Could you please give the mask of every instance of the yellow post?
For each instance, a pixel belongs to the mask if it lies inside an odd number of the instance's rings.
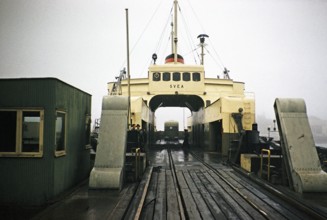
[[[270,159],[271,151],[268,149],[262,149],[261,151],[261,155],[260,170],[260,176],[262,179],[263,163],[263,156],[264,152],[266,152],[268,156],[267,158],[268,164],[267,163],[268,168],[267,169],[267,173],[268,177],[267,178],[269,182],[270,180]]]

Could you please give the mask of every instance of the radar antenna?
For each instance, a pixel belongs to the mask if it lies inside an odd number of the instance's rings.
[[[205,44],[205,38],[208,38],[209,36],[205,34],[201,34],[196,38],[200,38],[200,42],[199,46],[201,47],[201,65],[204,65],[204,54],[205,56],[204,52],[204,49],[207,44]]]

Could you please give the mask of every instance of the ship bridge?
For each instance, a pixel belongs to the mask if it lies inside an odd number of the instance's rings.
[[[130,78],[130,93],[132,99],[137,97],[142,98],[149,108],[153,111],[160,107],[186,107],[193,111],[199,111],[201,108],[206,107],[223,97],[239,97],[243,98],[246,97],[244,90],[244,83],[235,81],[231,79],[209,78],[205,78],[205,73],[203,65],[187,65],[179,63],[166,63],[168,64],[158,65],[154,64],[149,67],[147,78]],[[120,88],[118,93],[112,92],[118,89],[116,87],[116,82],[108,82],[108,94],[128,95],[128,79],[123,79],[119,84]]]
[[[163,65],[152,65],[149,69],[149,77],[148,90],[147,94],[151,96],[151,99],[149,101],[149,108],[153,111],[160,107],[186,107],[190,109],[190,111],[197,111],[204,106],[205,101],[202,96],[205,92],[204,79],[203,81],[204,71],[203,66],[197,65],[171,64],[167,64]]]
[[[207,149],[220,152],[227,156],[231,140],[232,140],[240,134],[241,130],[252,130],[252,125],[255,121],[254,114],[255,109],[253,96],[244,93],[244,82],[238,82],[228,78],[205,78],[204,65],[189,65],[182,62],[169,62],[160,65],[154,64],[149,66],[147,78],[130,79],[130,86],[131,114],[129,124],[139,124],[151,134],[155,127],[155,111],[161,107],[187,107],[191,112],[191,116],[187,121],[187,126],[191,134],[191,143],[202,146]],[[128,79],[123,79],[120,83],[120,91],[119,95],[128,96]],[[108,93],[111,94],[116,87],[114,82],[108,84]],[[231,114],[241,114],[240,121],[236,122]],[[209,141],[205,141],[204,136],[208,136]]]

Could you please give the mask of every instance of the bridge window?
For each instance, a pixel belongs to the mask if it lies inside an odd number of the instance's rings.
[[[171,74],[168,72],[164,72],[163,75],[163,81],[170,81]]]
[[[180,81],[181,75],[180,77],[180,72],[174,72],[173,75],[173,81]]]
[[[1,123],[0,128],[0,156],[7,157],[42,157],[43,135],[43,126],[44,110],[23,110],[11,109],[9,110],[0,110],[0,119]]]
[[[183,81],[190,81],[190,73],[188,72],[184,72],[183,75]]]
[[[153,75],[153,81],[160,81],[161,77],[160,73],[158,72],[154,72]]]
[[[200,73],[196,72],[192,73],[193,82],[194,81],[200,81],[201,79]]]

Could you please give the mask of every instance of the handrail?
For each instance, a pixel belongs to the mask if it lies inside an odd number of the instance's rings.
[[[267,176],[268,176],[267,178],[269,182],[270,180],[270,159],[271,151],[268,149],[262,149],[261,151],[260,170],[260,176],[262,179],[263,163],[263,153],[266,152],[268,156],[267,161],[268,159],[268,172]]]

